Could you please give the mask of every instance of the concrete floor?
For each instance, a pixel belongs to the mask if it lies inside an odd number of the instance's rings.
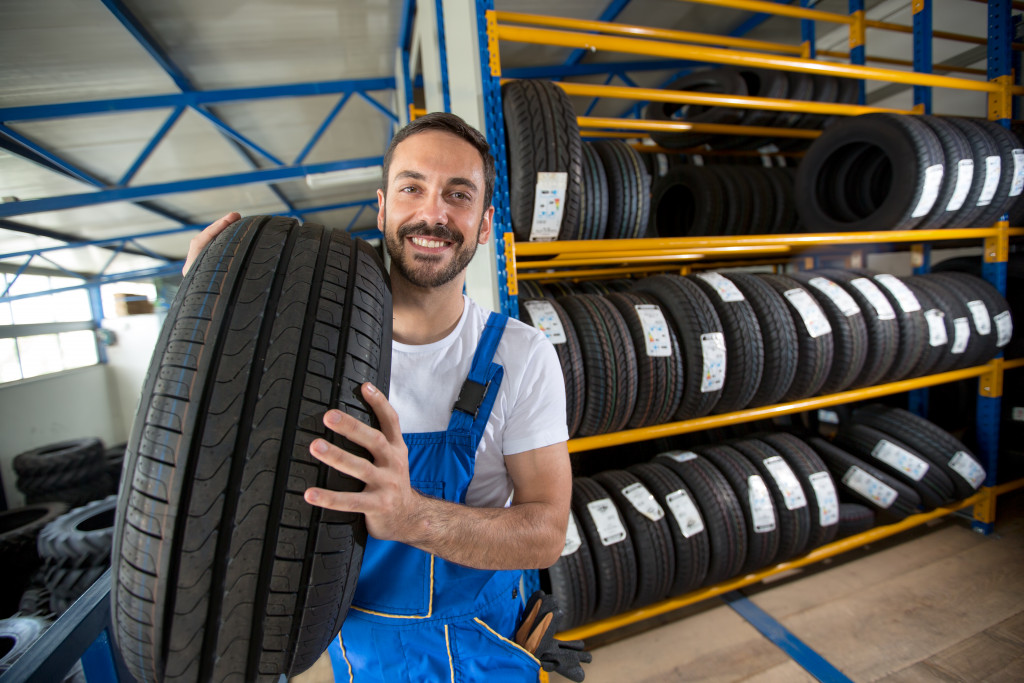
[[[744,589],[742,593],[812,650],[853,681],[894,683],[932,681],[1024,681],[1024,490],[1000,498],[995,532],[987,537],[973,531],[967,518],[950,517]],[[716,598],[659,618],[658,624],[646,623],[594,638],[588,643],[595,661],[585,667],[587,683],[666,683],[674,681],[755,681],[759,683],[814,681],[812,676],[720,599]],[[301,683],[325,683],[331,680],[329,664],[323,658],[314,669],[291,680]]]

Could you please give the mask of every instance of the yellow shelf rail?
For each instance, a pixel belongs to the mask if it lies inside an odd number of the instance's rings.
[[[634,119],[578,116],[577,121],[583,135],[585,130],[594,129],[610,129],[634,131],[667,131],[703,133],[764,137],[768,136],[792,138],[814,139],[822,134],[819,130],[726,124],[717,124],[659,121]]]
[[[766,578],[791,570],[811,565],[879,540],[887,538],[996,497],[1024,487],[1024,478],[986,489],[962,501],[926,512],[910,516],[896,523],[875,527],[867,531],[844,538],[817,548],[798,558],[780,563],[771,567],[647,606],[561,632],[557,636],[564,640],[583,640],[652,618],[759,582]]]

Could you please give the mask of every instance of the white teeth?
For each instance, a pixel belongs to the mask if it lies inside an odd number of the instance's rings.
[[[428,239],[420,237],[412,237],[412,242],[417,245],[428,248],[436,248],[444,246],[443,242]]]

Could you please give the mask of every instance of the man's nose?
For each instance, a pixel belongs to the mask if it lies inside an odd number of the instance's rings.
[[[448,207],[443,194],[439,193],[429,193],[426,199],[421,206],[421,219],[429,225],[447,225],[448,221],[447,212]]]

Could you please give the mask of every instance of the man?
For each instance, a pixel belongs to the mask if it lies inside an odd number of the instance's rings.
[[[462,294],[466,268],[478,245],[486,244],[492,235],[494,166],[485,138],[453,114],[427,114],[397,133],[384,157],[384,187],[378,191],[378,225],[392,260],[394,335],[390,401],[368,383],[361,389],[379,419],[378,431],[337,410],[327,411],[324,424],[374,455],[371,463],[321,439],[310,444],[313,457],[365,483],[364,491],[350,494],[310,487],[305,499],[316,506],[364,514],[370,534],[352,608],[330,650],[337,680],[421,681],[426,680],[537,680],[539,660],[512,640],[523,610],[519,587],[521,570],[548,567],[556,561],[564,545],[571,487],[563,381],[555,350],[540,332],[526,325],[486,311]],[[185,269],[211,239],[239,216],[232,212],[205,230],[191,242]]]

